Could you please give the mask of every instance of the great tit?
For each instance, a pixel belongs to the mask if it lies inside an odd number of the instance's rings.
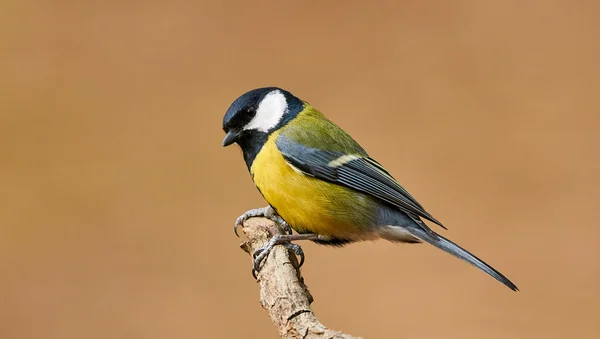
[[[293,228],[298,234],[281,235],[273,237],[267,246],[255,253],[255,268],[258,272],[261,262],[275,245],[282,244],[304,256],[299,246],[290,242],[296,240],[310,240],[319,244],[340,246],[357,241],[384,239],[395,242],[414,243],[426,242],[467,262],[487,273],[514,291],[519,289],[509,279],[477,257],[434,231],[424,223],[422,218],[445,228],[440,222],[424,209],[420,203],[405,189],[349,135],[307,102],[298,98],[282,88],[266,87],[252,90],[242,95],[231,104],[223,119],[223,129],[226,133],[222,146],[237,143],[241,148],[246,165],[256,186],[270,206],[248,211],[237,219],[235,228],[248,218],[258,216],[267,217],[287,227]]]

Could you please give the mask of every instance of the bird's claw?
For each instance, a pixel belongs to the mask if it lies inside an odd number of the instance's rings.
[[[239,237],[238,230],[237,232],[238,227],[242,226],[245,221],[250,218],[255,217],[264,217],[280,225],[281,228],[288,234],[292,234],[292,229],[282,217],[278,215],[275,211],[271,206],[266,206],[268,207],[253,209],[246,212],[236,219],[234,226],[234,231],[235,235]]]
[[[292,243],[284,243],[286,244],[282,244],[289,250],[292,251],[295,255],[299,257],[300,259],[296,268],[297,269],[301,268],[303,265],[305,260],[305,256],[303,251],[300,245]]]
[[[299,269],[303,264],[305,260],[305,256],[303,251],[300,245],[292,243],[288,241],[282,240],[280,236],[275,236],[268,242],[266,246],[258,249],[253,253],[253,260],[254,258],[252,273],[254,278],[256,279],[256,274],[260,271],[260,267],[261,263],[265,260],[273,248],[277,245],[281,244],[287,249],[291,251],[296,255],[300,257],[299,263],[296,269]]]
[[[275,244],[274,243],[273,239],[275,239],[276,238],[272,238],[267,245],[263,247],[256,250],[253,254],[253,270],[256,272],[260,271],[260,265],[268,255],[271,251]]]
[[[280,216],[276,215],[276,219],[277,217],[279,221],[277,221],[273,220],[280,225],[280,226],[286,234],[291,235],[293,234],[292,229],[288,223],[284,220]]]
[[[297,268],[300,268],[304,262],[304,254],[302,249],[299,245],[291,243],[287,240],[282,240],[283,236],[276,235],[263,247],[256,250],[253,254],[254,263],[253,264],[252,274],[255,279],[257,278],[257,273],[259,272],[261,263],[265,260],[275,245],[281,244],[298,256],[301,257]],[[234,233],[239,237],[237,230],[248,219],[254,217],[264,217],[278,224],[285,233],[285,237],[292,235],[292,229],[286,221],[280,216],[276,212],[270,205],[266,207],[249,210],[236,219],[234,226]]]
[[[234,232],[237,237],[239,237],[238,230],[237,232],[238,227],[242,226],[243,222],[247,219],[244,214],[236,219],[236,221],[234,225]]]

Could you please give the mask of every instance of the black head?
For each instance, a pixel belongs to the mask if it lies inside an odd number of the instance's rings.
[[[278,129],[294,118],[303,109],[303,104],[301,100],[297,98],[287,91],[276,87],[267,87],[252,90],[242,95],[233,102],[227,111],[223,119],[223,129],[227,134],[223,142],[223,146],[227,146],[237,142],[245,152],[248,148],[257,147],[256,143],[264,143],[268,134]]]

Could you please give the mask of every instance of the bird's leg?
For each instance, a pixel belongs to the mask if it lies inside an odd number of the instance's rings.
[[[280,225],[281,228],[288,234],[292,235],[292,230],[290,226],[277,213],[271,206],[261,208],[253,209],[246,212],[239,217],[237,219],[234,226],[234,233],[239,237],[237,230],[237,228],[243,224],[247,219],[254,217],[264,217]]]
[[[292,234],[288,235],[277,235],[271,238],[267,245],[263,247],[258,249],[253,253],[254,263],[254,271],[258,272],[260,267],[261,262],[266,258],[274,246],[281,244],[285,246],[288,249],[292,251],[297,255],[300,256],[300,261],[298,267],[299,269],[304,262],[304,254],[300,246],[296,244],[291,243],[291,241],[302,240],[316,240],[321,238],[321,236],[316,234]]]

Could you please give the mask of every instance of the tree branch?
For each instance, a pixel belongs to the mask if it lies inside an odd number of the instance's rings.
[[[274,325],[278,328],[281,338],[293,338],[314,339],[318,338],[339,339],[354,339],[359,338],[329,329],[319,322],[310,308],[313,298],[307,288],[299,270],[295,268],[298,264],[296,257],[282,246],[275,246],[263,263],[260,271],[257,275],[257,280],[260,285],[260,301],[262,306],[269,314]],[[284,233],[275,223],[265,218],[250,218],[243,224],[242,231],[249,239],[239,246],[251,256],[258,249],[266,245],[270,238],[275,235]]]

